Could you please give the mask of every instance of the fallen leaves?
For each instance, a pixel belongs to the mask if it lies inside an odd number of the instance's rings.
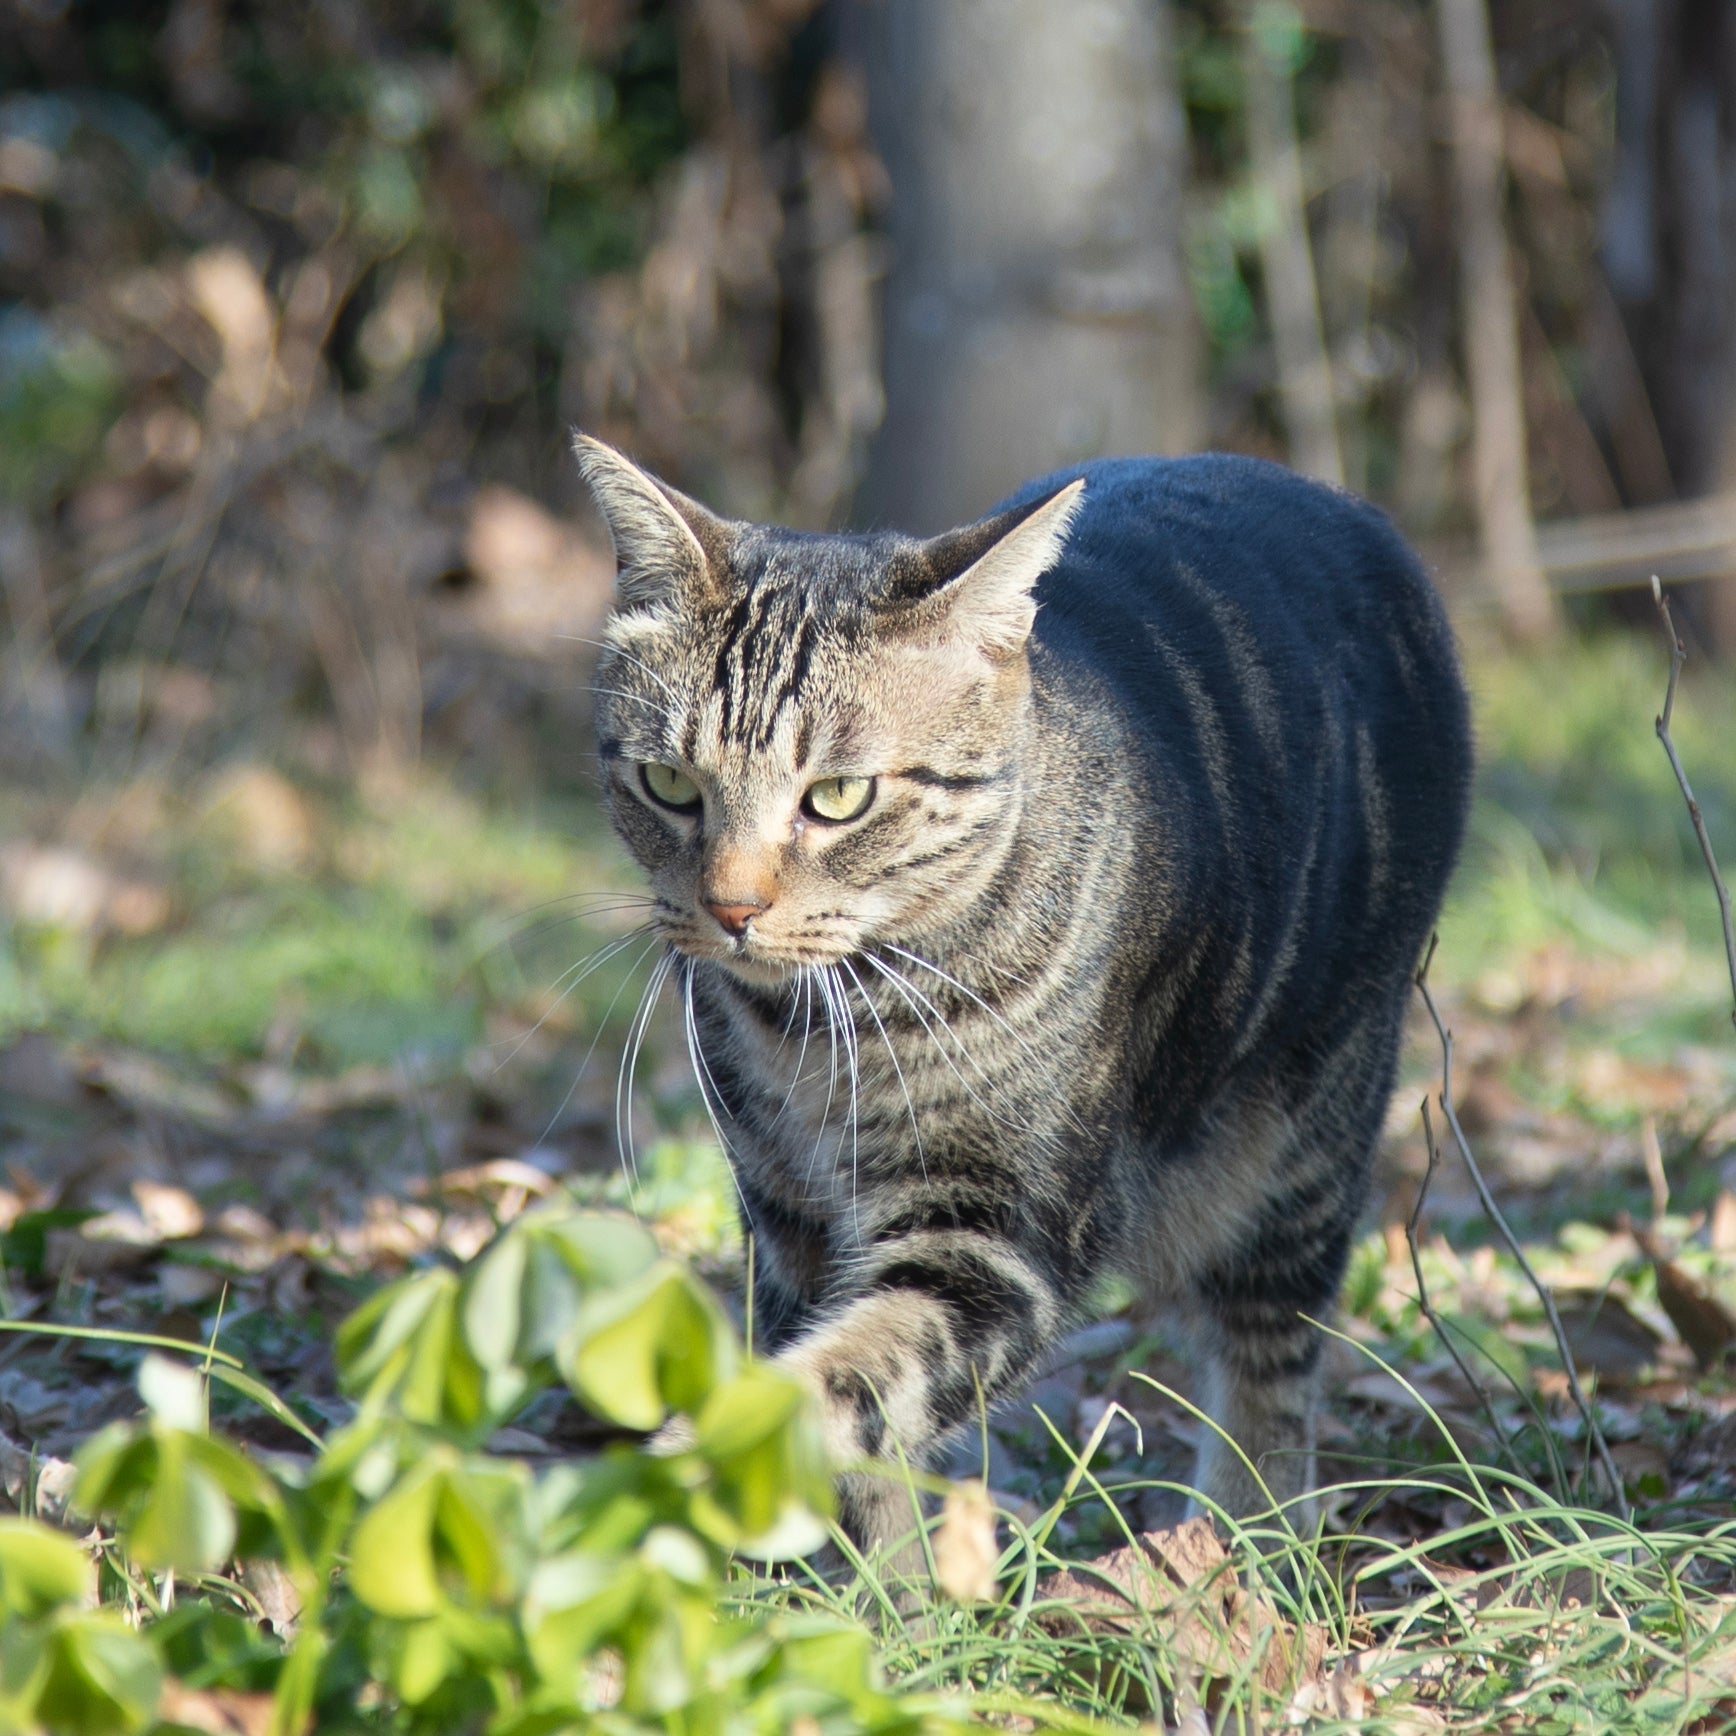
[[[1675,1260],[1667,1255],[1656,1233],[1623,1216],[1622,1225],[1651,1262],[1656,1280],[1659,1303],[1703,1371],[1720,1366],[1736,1342],[1736,1316],[1707,1288],[1693,1279]]]
[[[1272,1692],[1317,1676],[1327,1651],[1326,1630],[1312,1623],[1299,1628],[1280,1615],[1268,1601],[1245,1590],[1209,1519],[1198,1516],[1177,1526],[1140,1535],[1137,1547],[1126,1546],[1041,1581],[1037,1593],[1046,1606],[1040,1618],[1053,1632],[1075,1628],[1161,1638],[1190,1677],[1202,1685],[1195,1693],[1204,1703],[1210,1683],[1239,1680],[1252,1673]]]

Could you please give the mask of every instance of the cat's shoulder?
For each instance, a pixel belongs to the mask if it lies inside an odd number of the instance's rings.
[[[1309,478],[1270,460],[1234,453],[1211,452],[1176,457],[1136,456],[1095,459],[1058,469],[1024,483],[995,508],[996,512],[1046,498],[1076,479],[1086,484],[1075,526],[1107,529],[1123,524],[1145,528],[1160,524],[1220,537],[1283,530],[1291,534],[1368,537],[1400,543],[1396,531],[1383,511],[1347,490]]]

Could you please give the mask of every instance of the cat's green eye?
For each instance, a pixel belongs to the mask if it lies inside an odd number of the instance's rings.
[[[685,772],[672,765],[659,762],[645,762],[640,769],[641,781],[648,794],[659,804],[676,811],[691,812],[700,807],[701,797],[698,786]]]
[[[854,820],[866,811],[873,799],[876,787],[874,779],[861,777],[833,777],[820,780],[810,787],[803,799],[802,807],[810,816],[827,822],[838,823]]]

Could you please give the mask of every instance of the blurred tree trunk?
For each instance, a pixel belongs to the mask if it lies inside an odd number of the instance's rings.
[[[1300,29],[1288,7],[1276,13],[1263,4],[1254,7],[1244,27],[1244,59],[1250,168],[1263,200],[1259,235],[1263,280],[1290,456],[1296,469],[1342,487],[1344,474],[1336,425],[1332,368],[1324,333],[1307,217],[1291,82],[1290,37]]]
[[[1187,171],[1187,133],[1172,64],[1167,0],[856,0],[854,16],[869,77],[871,125],[891,178],[891,258],[884,298],[887,410],[858,502],[859,519],[930,531],[975,515],[1031,474],[1097,454],[1188,450],[1201,437],[1203,353],[1182,260],[1181,226]]]
[[[1473,487],[1485,568],[1510,632],[1532,640],[1552,630],[1558,614],[1539,561],[1530,504],[1524,410],[1513,281],[1503,218],[1503,146],[1499,95],[1485,0],[1436,0],[1443,69],[1451,110],[1460,261],[1460,326],[1472,407]]]
[[[1617,70],[1616,156],[1602,220],[1602,254],[1606,274],[1639,363],[1675,489],[1684,498],[1736,487],[1736,22],[1728,0],[1613,0]],[[1691,611],[1697,627],[1726,653],[1736,653],[1736,575],[1709,587]]]

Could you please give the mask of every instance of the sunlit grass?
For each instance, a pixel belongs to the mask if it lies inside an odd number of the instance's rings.
[[[0,1032],[39,1025],[209,1062],[293,1049],[299,1064],[327,1069],[405,1059],[453,1064],[482,1038],[491,1009],[530,1010],[562,1029],[609,1004],[627,966],[605,964],[559,1007],[563,972],[637,920],[632,880],[594,810],[548,806],[529,814],[496,811],[431,774],[391,804],[295,792],[307,839],[291,860],[277,859],[218,805],[162,803],[146,871],[167,896],[170,915],[155,931],[136,937],[44,922],[0,928]]]
[[[1445,915],[1437,964],[1443,980],[1467,981],[1548,945],[1562,945],[1594,957],[1630,959],[1672,947],[1682,952],[1679,989],[1698,1013],[1713,1014],[1721,1002],[1718,912],[1686,811],[1653,728],[1668,672],[1663,650],[1644,637],[1611,634],[1524,656],[1497,651],[1470,661],[1479,755],[1478,797],[1465,858]],[[1673,733],[1713,836],[1736,862],[1736,682],[1723,667],[1692,668],[1678,698]]]

